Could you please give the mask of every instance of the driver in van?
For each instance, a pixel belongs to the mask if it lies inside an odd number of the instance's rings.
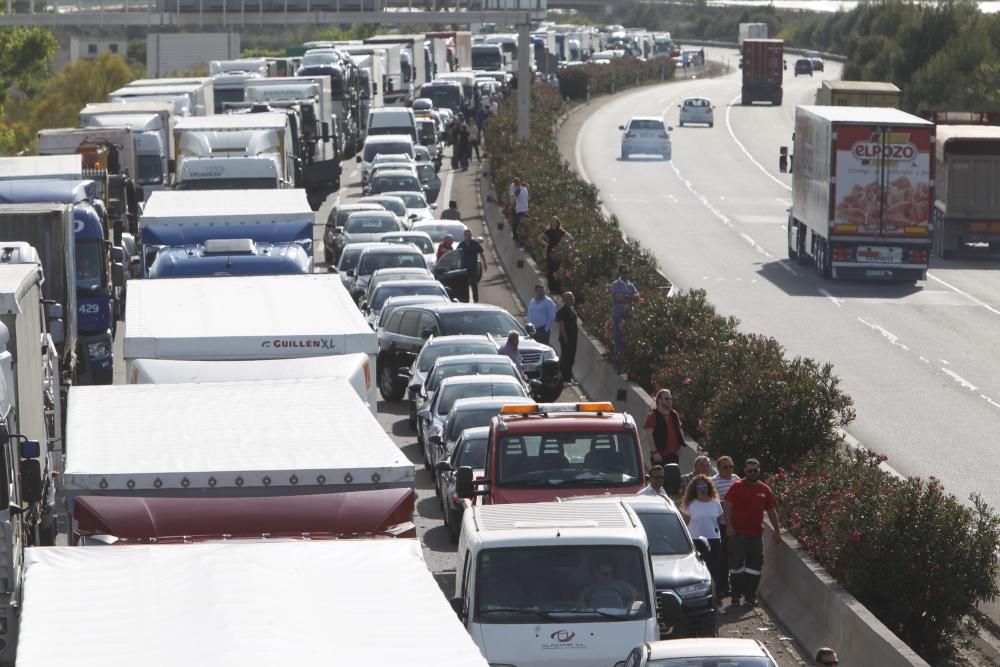
[[[635,588],[625,581],[616,577],[614,565],[611,559],[603,556],[598,556],[591,562],[591,569],[593,576],[593,581],[582,592],[580,598],[583,605],[589,609],[609,608],[629,610],[639,597]]]

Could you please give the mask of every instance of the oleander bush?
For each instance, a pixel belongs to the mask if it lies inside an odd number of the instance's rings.
[[[605,64],[584,64],[560,69],[558,76],[560,93],[564,99],[581,100],[587,99],[588,91],[594,96],[611,93],[639,83],[654,80],[666,80],[672,78],[676,65],[670,58],[661,58],[646,60],[639,60],[632,58],[620,58]]]
[[[573,238],[558,247],[562,288],[574,291],[585,330],[608,346],[611,342],[609,289],[620,265],[629,265],[641,296],[627,325],[623,371],[650,392],[670,386],[686,430],[712,455],[730,454],[740,461],[754,455],[768,471],[778,471],[773,479],[786,526],[809,552],[852,594],[921,655],[933,661],[948,652],[959,629],[978,601],[996,598],[998,519],[977,496],[971,509],[960,504],[935,481],[898,480],[877,466],[879,459],[871,454],[845,454],[838,447],[841,429],[854,420],[854,410],[831,366],[804,357],[788,358],[777,340],[739,332],[739,320],[717,313],[702,289],[667,296],[670,285],[656,269],[655,257],[637,243],[625,239],[617,219],[603,215],[598,189],[579,178],[559,153],[555,129],[567,103],[549,85],[533,85],[532,140],[517,141],[515,100],[511,99],[485,129],[494,189],[509,215],[508,186],[516,175],[528,181],[530,209],[521,234],[528,252],[544,267],[544,245],[539,238],[554,214],[560,216]]]
[[[962,628],[963,620],[980,600],[994,600],[998,594],[996,571],[996,546],[1000,538],[1000,518],[977,494],[971,497],[972,507],[961,504],[954,496],[946,493],[938,479],[902,479],[886,474],[878,465],[886,458],[867,451],[833,451],[812,453],[799,464],[768,479],[780,499],[778,511],[786,528],[792,532],[806,551],[889,628],[933,665],[946,656]]]

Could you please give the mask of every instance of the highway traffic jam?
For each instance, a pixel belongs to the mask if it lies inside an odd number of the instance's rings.
[[[446,215],[440,168],[458,131],[503,102],[518,66],[514,36],[442,32],[379,36],[357,43],[307,43],[287,57],[211,62],[209,77],[137,80],[80,110],[80,127],[43,130],[38,137],[38,155],[0,159],[0,422],[5,500],[0,515],[5,542],[0,568],[0,664],[264,664],[369,662],[426,665],[688,665],[714,655],[712,664],[777,665],[765,647],[752,640],[678,639],[717,636],[719,606],[704,538],[692,539],[679,508],[665,495],[645,493],[647,456],[635,419],[601,397],[565,403],[558,353],[508,311],[470,297],[483,245],[456,215]],[[454,592],[445,596],[425,564],[414,520],[416,469],[377,421],[378,395],[405,408],[456,550]],[[667,36],[545,25],[532,37],[532,70],[624,56],[686,58]],[[805,222],[788,238],[798,253],[839,268],[837,249],[805,244]],[[845,224],[869,224],[864,182],[839,205]],[[360,164],[363,197],[340,197],[343,169]],[[693,100],[687,121],[712,123],[707,101]],[[326,220],[316,213],[331,196],[337,198]],[[113,354],[114,340],[123,341],[123,359]]]

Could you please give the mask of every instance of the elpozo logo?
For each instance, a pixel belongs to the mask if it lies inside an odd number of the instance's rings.
[[[551,638],[561,643],[565,643],[571,641],[575,638],[575,632],[567,630],[557,630],[550,635]]]
[[[891,133],[884,136],[880,133],[873,133],[868,140],[855,142],[851,148],[851,153],[854,158],[865,164],[876,162],[887,162],[891,164],[901,162],[912,162],[918,156],[918,149],[910,140],[910,135],[906,133]]]

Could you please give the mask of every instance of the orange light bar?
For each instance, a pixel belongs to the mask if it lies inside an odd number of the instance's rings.
[[[501,414],[534,414],[540,412],[540,407],[536,404],[517,404],[513,405],[504,405],[501,409]]]
[[[577,410],[581,412],[612,412],[615,410],[611,402],[586,402],[586,403],[577,403]]]

